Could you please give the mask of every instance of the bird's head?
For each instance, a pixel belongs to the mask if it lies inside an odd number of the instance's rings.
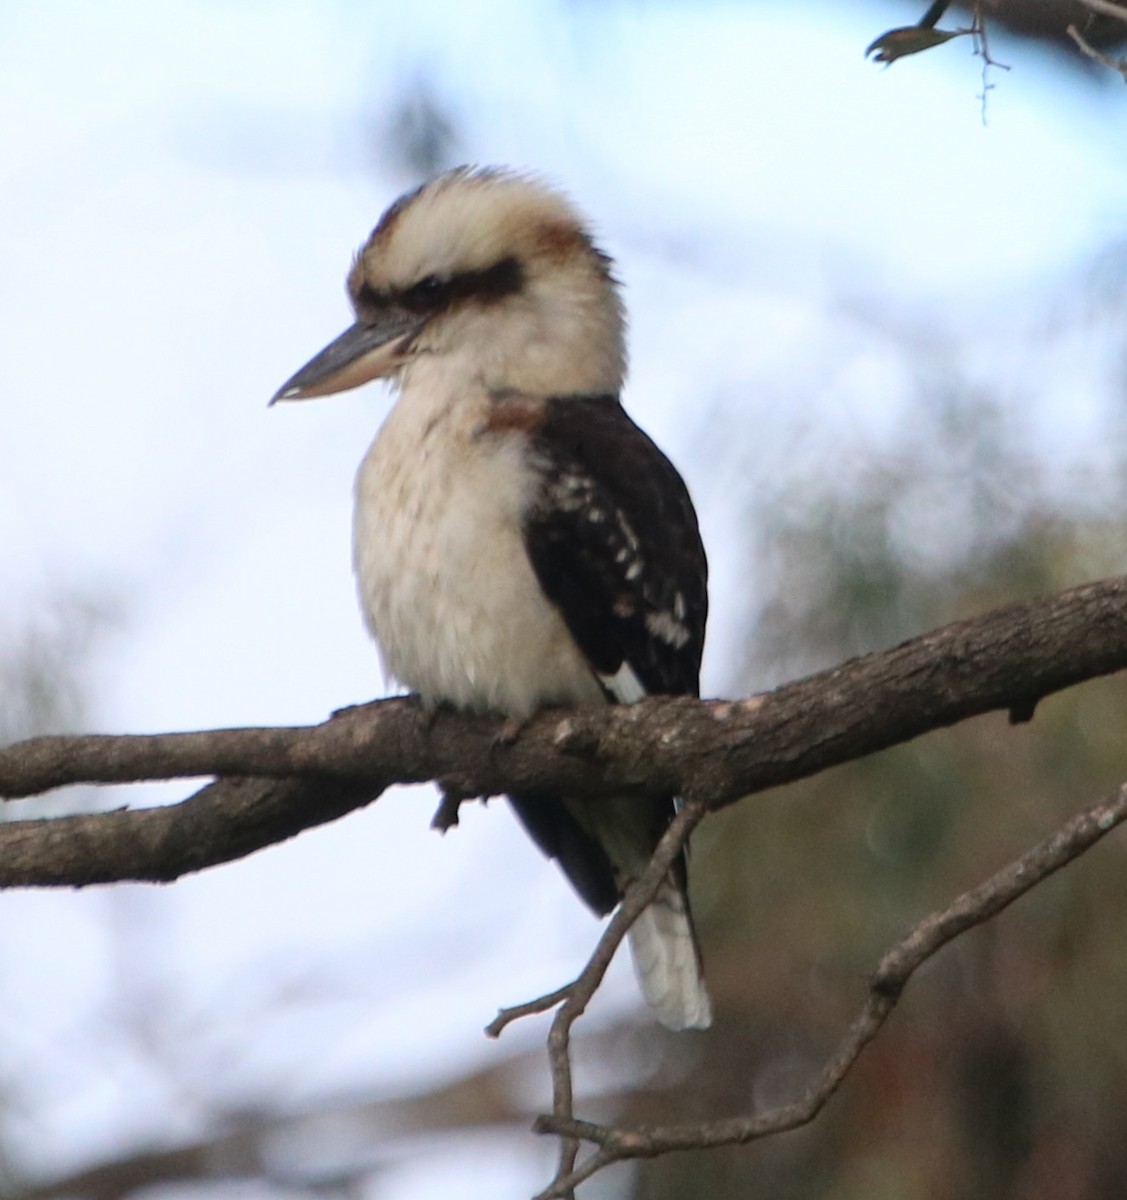
[[[445,173],[396,201],[386,212],[355,259],[346,281],[356,322],[287,381],[273,399],[302,399],[342,391],[381,377],[404,383],[425,363],[454,369],[490,388],[531,392],[618,393],[625,373],[624,315],[609,259],[595,246],[579,213],[566,197],[536,178],[496,169],[461,168]]]

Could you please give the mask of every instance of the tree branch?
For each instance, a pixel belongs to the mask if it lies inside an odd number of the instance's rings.
[[[0,797],[22,797],[66,784],[121,782],[199,775],[228,776],[172,807],[0,824],[0,886],[56,886],[127,880],[166,880],[238,857],[367,804],[391,784],[436,780],[456,796],[483,796],[513,791],[678,794],[716,810],[750,793],[800,778],[990,710],[1009,710],[1014,720],[1028,720],[1041,697],[1127,666],[1127,578],[1119,577],[1077,588],[1039,602],[994,610],[747,700],[728,702],[659,697],[632,706],[541,712],[512,739],[497,740],[503,726],[495,719],[443,712],[432,718],[406,697],[346,709],[319,726],[134,736],[40,737],[0,750]]]
[[[1097,14],[1111,17],[1127,23],[1127,5],[1111,2],[1111,0],[1079,0],[1085,7]]]
[[[1008,709],[1012,721],[1029,720],[1043,696],[1127,666],[1127,576],[967,619],[741,702],[656,698],[631,706],[543,712],[515,732],[497,719],[447,712],[429,715],[410,697],[345,709],[320,726],[153,735],[39,738],[0,750],[0,796],[21,797],[68,784],[215,775],[221,777],[176,806],[0,825],[0,886],[77,885],[118,880],[165,880],[244,855],[367,804],[391,784],[436,780],[448,798],[442,811],[447,824],[459,799],[505,792],[680,794],[686,800],[643,874],[629,889],[581,974],[563,989],[500,1013],[488,1030],[495,1035],[518,1016],[558,1006],[547,1041],[554,1107],[534,1128],[562,1139],[557,1177],[541,1197],[562,1197],[610,1162],[748,1141],[807,1123],[820,1111],[883,1024],[915,968],[964,930],[986,920],[1060,866],[1076,857],[1127,816],[1127,788],[1061,828],[1057,835],[919,925],[878,965],[864,1009],[803,1098],[765,1113],[702,1124],[627,1130],[575,1119],[570,1030],[585,1009],[630,925],[703,815],[752,792],[797,779],[986,711]],[[583,1140],[597,1148],[577,1166]]]
[[[636,919],[648,904],[707,810],[699,803],[689,803],[681,808],[660,841],[642,875],[631,884],[600,938],[584,969],[567,991],[567,995],[553,1020],[548,1037],[549,1066],[553,1085],[553,1118],[566,1123],[574,1117],[574,1099],[570,1047],[571,1030],[600,985],[618,948]],[[579,1140],[566,1133],[562,1139],[556,1186],[573,1172],[579,1148]],[[567,1186],[560,1195],[571,1196],[572,1188]]]
[[[1092,46],[1072,23],[1067,28],[1066,32],[1082,53],[1102,66],[1121,74],[1127,82],[1127,60],[1120,58],[1114,60]],[[1127,10],[1124,10],[1124,19],[1127,19]]]
[[[800,1099],[762,1113],[702,1123],[633,1129],[616,1128],[554,1115],[539,1117],[533,1127],[536,1132],[556,1135],[571,1143],[579,1139],[593,1143],[599,1148],[579,1167],[558,1176],[535,1200],[569,1197],[577,1185],[611,1163],[661,1155],[674,1151],[742,1144],[803,1126],[812,1121],[836,1092],[866,1046],[879,1032],[916,969],[967,929],[983,924],[1053,873],[1074,860],[1127,818],[1127,784],[1122,784],[1116,792],[1063,824],[1053,835],[938,912],[929,915],[883,957],[872,976],[865,1005],[812,1085]]]

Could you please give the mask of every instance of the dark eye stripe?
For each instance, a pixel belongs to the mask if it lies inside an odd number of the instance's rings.
[[[485,304],[496,302],[521,290],[524,280],[523,270],[517,258],[508,257],[487,268],[473,272],[465,272],[454,276],[447,285],[449,301],[474,298]]]
[[[361,286],[357,294],[357,302],[364,308],[398,307],[412,313],[423,315],[438,313],[457,302],[475,300],[483,304],[492,304],[521,290],[525,276],[519,262],[514,257],[508,257],[482,270],[459,272],[446,280],[430,274],[409,287],[385,292],[376,290],[366,283]]]

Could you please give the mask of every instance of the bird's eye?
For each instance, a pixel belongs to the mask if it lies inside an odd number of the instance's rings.
[[[445,298],[446,285],[440,278],[434,275],[428,275],[413,285],[404,292],[402,298],[406,307],[415,311],[431,309],[441,304]]]

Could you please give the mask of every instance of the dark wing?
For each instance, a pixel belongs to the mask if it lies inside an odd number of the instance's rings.
[[[707,562],[692,501],[676,468],[612,397],[567,397],[548,401],[542,418],[532,435],[533,458],[542,476],[541,490],[525,516],[524,531],[528,553],[544,592],[559,609],[570,632],[614,699],[637,699],[642,694],[699,694],[699,673],[707,614]],[[639,688],[616,687],[632,675]]]
[[[544,593],[554,603],[611,700],[630,701],[647,694],[699,694],[699,673],[707,613],[707,563],[692,502],[680,474],[613,397],[567,397],[548,401],[530,432],[533,456],[542,484],[524,519],[526,549]],[[553,797],[523,795],[509,798],[524,826],[544,852],[558,860],[577,891],[598,914],[610,911],[619,899],[618,876],[592,818],[577,819],[581,808]],[[630,810],[631,839],[639,841],[644,862],[675,811],[671,799],[641,802]],[[674,867],[675,876],[684,887],[684,861]]]

